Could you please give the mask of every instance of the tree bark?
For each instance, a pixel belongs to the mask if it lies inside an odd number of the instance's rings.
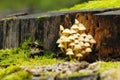
[[[57,52],[58,50],[56,42],[58,38],[59,25],[63,25],[66,28],[70,28],[74,22],[74,19],[78,19],[80,22],[84,24],[87,29],[87,32],[94,36],[94,40],[95,39],[97,43],[94,45],[92,54],[91,52],[90,55],[90,56],[94,58],[91,59],[91,57],[89,60],[101,59],[109,60],[109,58],[108,57],[112,55],[112,58],[119,58],[120,56],[120,34],[120,26],[119,28],[120,22],[120,15],[97,15],[95,14],[106,12],[113,10],[116,11],[116,9],[99,9],[101,10],[83,11],[74,11],[62,12],[58,12],[46,13],[29,15],[23,16],[19,16],[10,20],[8,20],[0,21],[0,43],[1,41],[0,47],[1,49],[18,47],[22,43],[27,39],[30,37],[32,38],[32,41],[39,40],[44,43],[44,49]],[[106,58],[107,56],[107,59]]]

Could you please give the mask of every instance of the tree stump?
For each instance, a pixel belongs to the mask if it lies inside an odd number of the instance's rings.
[[[91,61],[98,59],[106,60],[107,61],[113,59],[118,59],[119,61],[120,53],[120,36],[119,38],[120,32],[120,26],[119,28],[120,22],[120,14],[119,14],[115,14],[115,10],[119,12],[119,8],[115,8],[117,9],[108,9],[90,10],[71,11],[61,12],[53,12],[37,14],[28,15],[22,16],[18,16],[14,18],[8,19],[10,20],[5,20],[5,19],[0,21],[0,43],[1,41],[0,47],[1,49],[19,47],[22,42],[23,42],[30,37],[32,38],[32,41],[39,40],[44,43],[44,49],[57,52],[58,50],[56,42],[58,38],[59,25],[63,25],[66,28],[70,28],[74,22],[74,19],[78,19],[80,22],[84,24],[87,29],[87,32],[94,36],[94,40],[95,39],[97,43],[95,44],[93,48],[93,52],[91,53],[90,54],[91,57],[86,58]],[[108,12],[112,12],[110,13],[108,14]],[[112,14],[113,11],[114,14]],[[113,15],[109,15],[109,14],[111,14]]]

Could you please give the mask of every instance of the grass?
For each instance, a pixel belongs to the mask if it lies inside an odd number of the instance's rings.
[[[70,8],[65,8],[60,10],[60,11],[73,10],[86,10],[90,9],[90,10],[94,9],[105,8],[119,8],[120,6],[120,0],[94,0],[92,1],[86,2],[82,4],[78,4]]]
[[[0,80],[27,80],[25,79],[31,80],[31,74],[28,73],[21,69],[21,66],[28,67],[26,68],[31,68],[39,66],[43,66],[48,65],[56,64],[60,62],[64,62],[64,60],[62,59],[56,59],[58,60],[53,59],[53,55],[54,53],[49,51],[45,51],[44,55],[39,57],[37,56],[36,55],[34,59],[30,58],[29,57],[30,54],[29,49],[27,45],[31,42],[31,39],[29,39],[25,41],[21,46],[22,47],[10,49],[0,50]],[[42,42],[38,42],[42,45],[44,44]]]

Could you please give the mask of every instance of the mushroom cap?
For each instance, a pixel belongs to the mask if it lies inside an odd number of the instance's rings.
[[[60,38],[61,40],[68,37],[65,37],[67,36],[62,35]]]
[[[72,34],[76,33],[76,31],[72,29],[70,29],[71,33]]]
[[[79,37],[80,37],[80,34],[78,33],[75,34]]]
[[[84,56],[80,53],[76,54],[77,57],[82,57]]]
[[[75,34],[73,35],[75,39],[79,38],[78,35]]]
[[[61,42],[71,42],[69,41],[71,40],[66,37],[64,37]]]
[[[75,24],[78,24],[79,22],[76,18],[75,20]]]
[[[77,44],[80,42],[78,40],[74,40],[74,43]]]
[[[77,39],[80,41],[84,41],[84,37],[81,36]]]
[[[64,46],[61,42],[58,46],[58,47],[63,48],[64,48]]]
[[[63,36],[60,37],[62,43],[63,42],[69,42],[71,41],[67,38],[69,37],[67,37],[63,35]]]
[[[64,29],[62,33],[65,34],[70,34],[72,32],[68,29]]]
[[[84,42],[80,41],[79,44],[80,46],[84,46]]]
[[[82,49],[81,54],[85,54],[86,52],[87,51],[83,50]]]
[[[78,27],[75,23],[74,25],[72,25],[71,29],[75,30],[79,30],[79,25]]]
[[[86,35],[88,34],[83,33],[79,36],[84,37],[88,36]]]
[[[66,55],[74,55],[73,51],[68,51],[67,50]]]
[[[78,50],[81,49],[81,46],[78,44],[74,46],[74,50]]]
[[[93,44],[97,42],[93,39],[91,39],[90,42],[91,43]]]
[[[91,45],[87,42],[85,42],[84,45],[85,47],[89,47]]]
[[[66,51],[73,51],[71,48],[67,48]]]
[[[68,39],[70,40],[74,40],[75,39],[74,36],[69,36]]]
[[[90,40],[90,39],[86,37],[84,40],[85,42],[89,42]]]
[[[60,31],[63,31],[64,29],[64,28],[61,24],[60,26]]]
[[[86,48],[85,51],[89,53],[90,52],[92,52],[92,49],[90,48]]]
[[[86,36],[88,39],[92,39],[93,37],[93,36],[89,34]]]
[[[62,40],[59,38],[56,43],[61,43]]]
[[[79,30],[86,30],[86,28],[83,24],[80,23],[78,24]]]
[[[40,44],[36,41],[34,42],[33,43],[33,44],[38,45]]]
[[[68,45],[70,46],[75,46],[75,42],[74,44],[73,42]]]

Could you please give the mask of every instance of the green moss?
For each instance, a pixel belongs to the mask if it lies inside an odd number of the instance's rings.
[[[86,2],[82,4],[78,4],[70,8],[61,9],[60,11],[73,10],[84,10],[93,9],[106,8],[116,8],[120,7],[120,0],[94,0],[96,1],[92,1]]]
[[[100,63],[100,67],[98,71],[100,72],[104,72],[105,70],[114,69],[112,68],[116,69],[120,69],[120,62],[100,62],[99,65]]]

